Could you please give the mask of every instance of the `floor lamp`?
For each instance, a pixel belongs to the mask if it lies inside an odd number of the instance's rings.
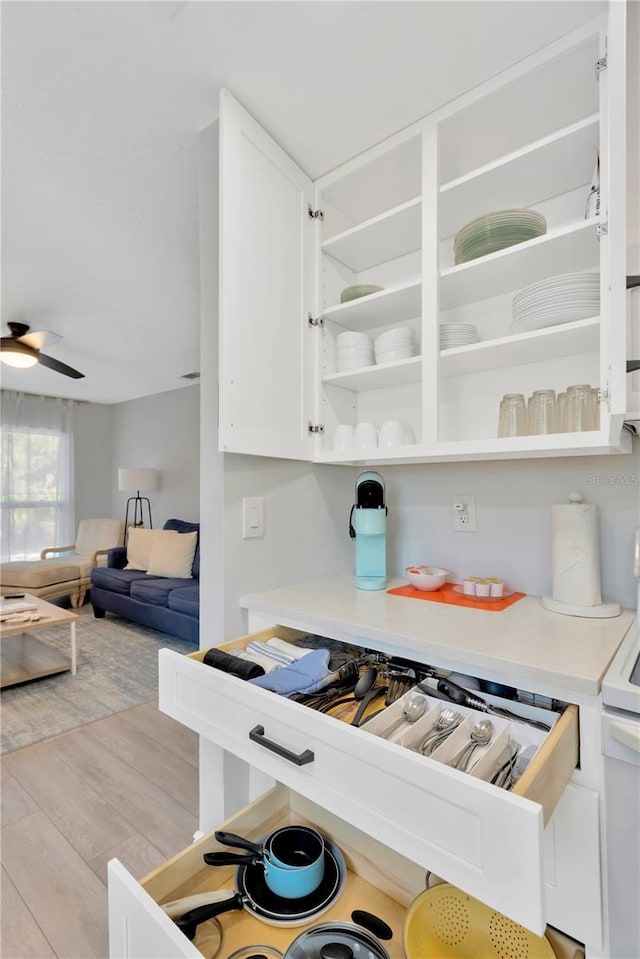
[[[127,501],[125,519],[124,544],[126,546],[129,524],[129,516],[131,507],[133,503],[133,520],[131,524],[135,527],[145,527],[144,512],[145,503],[148,517],[148,527],[152,528],[150,501],[148,497],[139,495],[141,491],[146,492],[156,489],[158,473],[157,469],[147,468],[118,468],[118,475],[119,491],[136,491],[136,495],[130,497]]]

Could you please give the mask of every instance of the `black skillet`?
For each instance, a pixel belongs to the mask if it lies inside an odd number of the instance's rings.
[[[288,899],[278,896],[269,889],[266,883],[263,864],[249,862],[238,866],[235,877],[236,891],[224,890],[220,900],[192,909],[175,921],[189,939],[194,939],[197,925],[224,912],[245,909],[255,917],[271,925],[297,926],[302,925],[324,912],[338,897],[342,890],[346,874],[346,867],[341,852],[330,842],[325,847],[325,866],[323,880],[314,892],[298,899]]]

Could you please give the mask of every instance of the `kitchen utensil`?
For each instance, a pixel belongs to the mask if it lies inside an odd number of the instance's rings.
[[[406,959],[425,959],[430,956],[442,959],[503,959],[517,956],[521,959],[557,959],[547,937],[538,936],[448,883],[441,883],[422,892],[409,907],[403,929],[403,943]]]
[[[551,725],[516,713],[504,708],[488,704],[485,700],[478,696],[471,695],[468,691],[454,683],[449,679],[440,678],[437,682],[437,690],[448,697],[454,703],[511,720],[522,723],[547,732],[551,729]],[[418,688],[429,695],[432,691],[428,685],[419,683]]]
[[[464,718],[462,714],[449,708],[444,708],[437,717],[430,731],[420,744],[416,750],[427,756],[431,755],[437,745],[444,741],[460,724]]]
[[[323,879],[319,887],[312,893],[299,899],[287,899],[274,894],[266,884],[264,872],[260,864],[242,864],[236,869],[235,889],[223,889],[210,893],[213,901],[209,904],[195,908],[178,918],[176,922],[188,938],[193,939],[199,924],[224,912],[244,909],[255,917],[270,925],[292,927],[306,924],[326,911],[339,897],[343,889],[346,877],[346,866],[343,855],[336,845],[325,839],[325,858]]]
[[[215,832],[215,837],[219,843],[249,850],[248,854],[240,855],[224,852],[205,853],[203,858],[207,865],[253,864],[262,866],[267,886],[274,894],[287,899],[299,899],[312,893],[321,883],[324,872],[324,841],[322,836],[314,830],[305,826],[287,826],[272,832],[262,844],[252,842],[234,834],[221,831]]]
[[[367,708],[372,701],[387,692],[387,686],[379,686],[373,688],[366,693],[361,702],[351,723],[353,726],[360,726]]]
[[[213,959],[218,955],[223,939],[223,932],[222,927],[218,919],[214,917],[199,925],[197,929],[194,944],[201,953],[205,959]],[[200,893],[161,904],[163,910],[170,918],[175,919],[194,907],[210,903],[213,898],[212,893]]]
[[[228,959],[283,959],[283,954],[272,946],[261,944],[256,945],[245,946],[237,950],[228,957]]]
[[[360,959],[389,959],[389,955],[376,936],[365,927],[355,923],[335,921],[318,924],[302,932],[288,947],[284,959],[350,959],[355,955]],[[370,915],[360,911],[359,916]],[[352,917],[359,913],[353,912]]]
[[[328,712],[334,708],[355,701],[360,701],[371,689],[376,681],[378,674],[377,670],[373,667],[369,667],[362,672],[355,685],[352,695],[331,701],[321,707],[319,711]]]
[[[425,696],[413,696],[404,704],[403,709],[402,717],[394,722],[389,728],[383,732],[386,739],[405,723],[412,724],[422,717],[427,710],[428,702]]]
[[[470,761],[473,754],[478,747],[488,745],[491,740],[493,733],[493,723],[488,719],[479,719],[470,731],[470,739],[454,757],[449,763],[450,766],[463,772],[467,770]]]
[[[516,784],[523,774],[536,752],[536,746],[529,745],[517,755],[516,760],[510,765],[509,773],[505,780],[504,787],[509,790]]]

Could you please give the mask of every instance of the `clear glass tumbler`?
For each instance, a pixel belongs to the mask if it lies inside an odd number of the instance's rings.
[[[536,390],[530,398],[528,410],[529,414],[529,431],[530,435],[554,433],[558,432],[557,421],[556,395],[554,390]]]
[[[522,436],[528,434],[527,410],[525,398],[523,394],[507,394],[503,396],[500,406],[498,436],[503,437]]]
[[[567,432],[566,417],[566,405],[567,395],[566,391],[557,394],[556,403],[556,407],[557,411],[556,414],[557,432]]]
[[[566,431],[570,432],[595,430],[595,426],[591,386],[586,384],[568,386],[567,390],[566,411]]]

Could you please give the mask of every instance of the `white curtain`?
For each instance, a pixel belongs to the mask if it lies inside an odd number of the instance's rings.
[[[1,519],[2,540],[1,547],[2,561],[25,559],[39,559],[42,548],[72,544],[75,537],[74,497],[73,401],[2,390],[1,394],[2,460],[1,493],[2,498]]]

